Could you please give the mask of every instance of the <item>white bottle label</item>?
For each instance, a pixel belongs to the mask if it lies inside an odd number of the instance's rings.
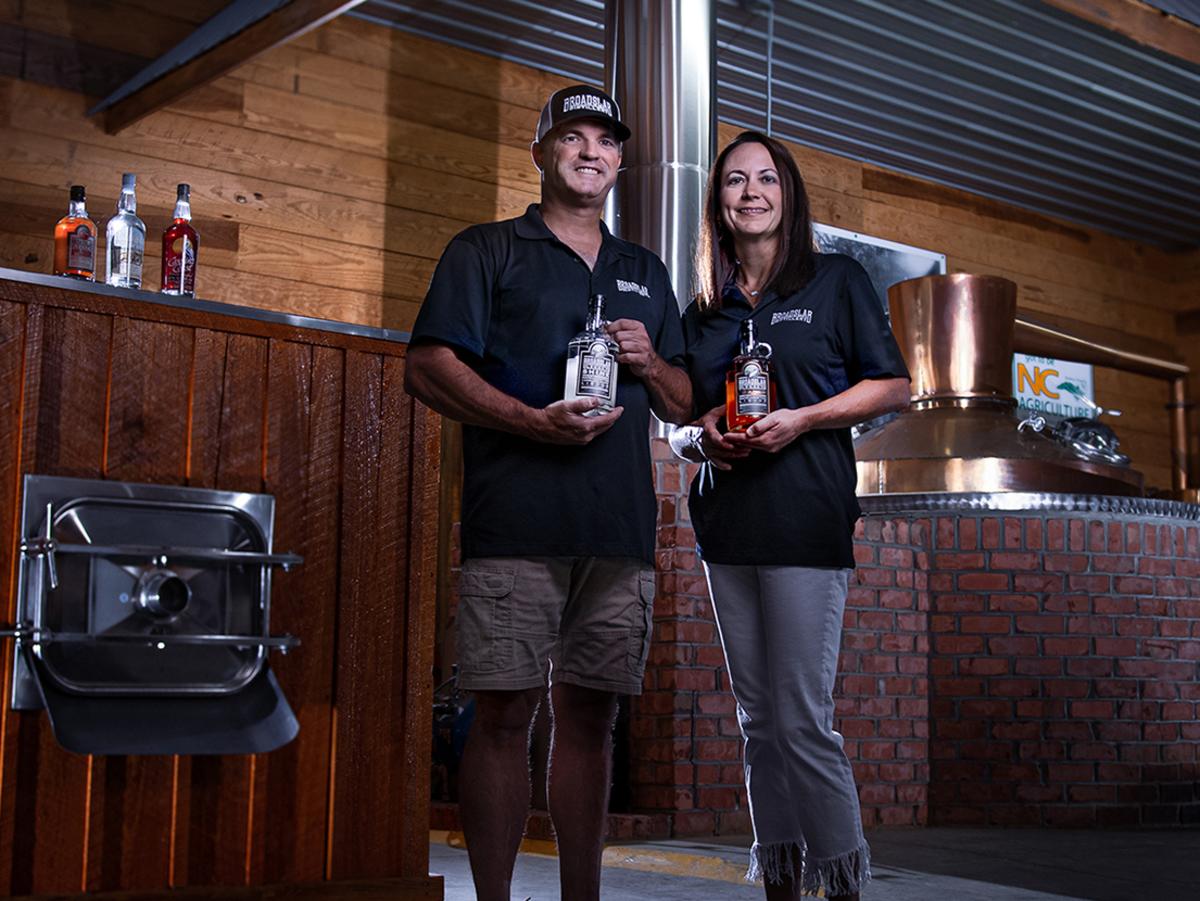
[[[580,355],[576,389],[577,396],[608,398],[612,395],[612,380],[614,372],[614,358],[609,351],[605,341],[597,341],[592,343],[584,353]]]
[[[757,363],[751,362],[745,365],[737,377],[736,398],[736,411],[739,416],[752,415],[766,415],[769,411],[768,377]]]

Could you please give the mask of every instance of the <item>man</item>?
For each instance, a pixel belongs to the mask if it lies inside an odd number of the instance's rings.
[[[475,693],[476,714],[460,771],[460,807],[478,899],[507,899],[530,797],[528,752],[530,725],[549,678],[553,728],[548,797],[558,844],[563,899],[599,899],[600,859],[607,812],[612,730],[618,694],[639,694],[649,641],[654,588],[653,561],[656,509],[649,452],[649,411],[672,423],[691,418],[691,387],[682,365],[683,344],[678,312],[665,267],[651,252],[611,236],[601,221],[604,202],[616,179],[628,130],[612,97],[597,89],[579,84],[553,93],[541,114],[530,153],[542,176],[541,202],[516,219],[469,228],[449,243],[414,327],[407,363],[407,389],[432,408],[464,423],[463,563],[458,620],[460,686]],[[584,326],[590,296],[603,294],[609,333],[619,346],[616,407],[599,414],[597,398],[563,399],[567,344]]]

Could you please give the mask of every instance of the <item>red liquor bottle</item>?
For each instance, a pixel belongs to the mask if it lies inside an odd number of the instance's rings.
[[[180,183],[177,188],[177,200],[175,205],[173,223],[164,231],[162,249],[162,293],[195,295],[195,273],[198,255],[198,234],[191,224],[190,195],[190,185]]]
[[[94,281],[96,260],[96,227],[86,211],[85,187],[75,184],[70,190],[70,202],[68,214],[58,221],[55,228],[54,274],[67,276]]]
[[[726,420],[728,431],[744,431],[754,422],[776,409],[776,389],[770,358],[772,350],[769,344],[756,341],[754,321],[747,319],[740,324],[740,351],[733,361],[726,378]]]

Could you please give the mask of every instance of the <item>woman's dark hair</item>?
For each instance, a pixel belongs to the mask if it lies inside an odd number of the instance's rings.
[[[779,141],[757,131],[744,131],[720,152],[711,170],[706,191],[701,229],[698,238],[695,263],[696,294],[700,309],[707,312],[720,308],[723,290],[734,274],[736,255],[732,237],[725,226],[720,209],[721,179],[726,162],[733,149],[748,143],[758,143],[766,148],[779,175],[782,198],[780,247],[774,266],[763,288],[772,288],[779,295],[791,294],[803,287],[811,277],[815,267],[811,215],[805,186],[797,165],[790,153]]]

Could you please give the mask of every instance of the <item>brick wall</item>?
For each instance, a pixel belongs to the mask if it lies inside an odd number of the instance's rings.
[[[873,516],[860,523],[856,538],[857,567],[848,599],[838,681],[836,722],[857,775],[865,825],[971,824],[978,825],[1148,826],[1200,824],[1200,530],[1194,522],[1061,513],[971,514],[953,516]],[[633,803],[638,810],[672,813],[675,834],[729,833],[748,827],[735,713],[685,501],[694,466],[679,464],[660,440],[654,447],[660,522],[654,642],[643,695],[632,708]]]
[[[945,824],[1153,826],[1200,824],[1200,766],[1200,532],[1196,525],[1122,517],[1056,514],[1052,515],[940,517],[933,521],[934,539],[930,577],[931,619],[931,822]]]

